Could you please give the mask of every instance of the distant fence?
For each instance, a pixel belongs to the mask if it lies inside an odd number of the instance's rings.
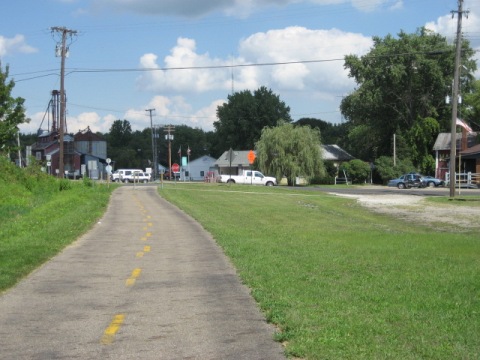
[[[480,187],[480,173],[473,173],[469,172],[467,173],[455,173],[455,182],[456,186],[470,188],[475,188]],[[446,173],[446,185],[450,184],[450,173]]]

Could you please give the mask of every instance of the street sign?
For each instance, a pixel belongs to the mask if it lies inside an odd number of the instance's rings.
[[[180,171],[180,167],[177,163],[173,163],[175,164],[172,164],[172,169],[170,169],[174,172],[178,172]]]
[[[248,157],[248,160],[250,165],[254,163],[256,156],[254,152],[252,151],[254,150],[250,150],[247,157]]]

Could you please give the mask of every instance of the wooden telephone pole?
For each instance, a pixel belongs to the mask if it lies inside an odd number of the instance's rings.
[[[450,161],[449,171],[450,175],[449,186],[450,192],[449,194],[451,198],[455,197],[456,169],[455,162],[456,164],[456,122],[458,114],[458,106],[459,74],[461,63],[462,33],[462,17],[464,12],[469,13],[464,11],[463,10],[463,0],[458,0],[458,11],[456,11],[458,16],[457,26],[456,43],[455,62],[453,88],[452,110],[451,129],[451,138]],[[455,11],[452,11],[452,18],[454,15]]]
[[[73,30],[68,29],[64,27],[52,27],[51,29],[52,33],[55,32],[62,34],[61,35],[60,47],[57,43],[56,51],[56,55],[61,57],[60,91],[60,109],[59,144],[59,171],[58,176],[64,178],[64,140],[65,124],[66,104],[66,100],[64,84],[65,72],[65,60],[67,55],[68,49],[66,42],[67,36],[71,36],[76,34],[77,32]]]

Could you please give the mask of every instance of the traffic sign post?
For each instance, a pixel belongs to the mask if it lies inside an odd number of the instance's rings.
[[[248,154],[248,160],[250,165],[252,165],[254,163],[256,156],[253,150],[250,150]]]
[[[172,163],[171,172],[170,176],[171,175],[172,177],[172,174],[176,183],[176,177],[175,173],[178,173],[180,171],[180,167],[179,164],[175,163],[173,165]]]

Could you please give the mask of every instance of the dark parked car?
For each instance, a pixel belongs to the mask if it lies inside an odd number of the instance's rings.
[[[423,178],[420,174],[412,173],[407,174],[403,175],[397,179],[393,179],[388,182],[388,186],[391,187],[397,187],[400,189],[411,188],[413,187],[422,188],[426,186],[426,183],[424,183]]]

